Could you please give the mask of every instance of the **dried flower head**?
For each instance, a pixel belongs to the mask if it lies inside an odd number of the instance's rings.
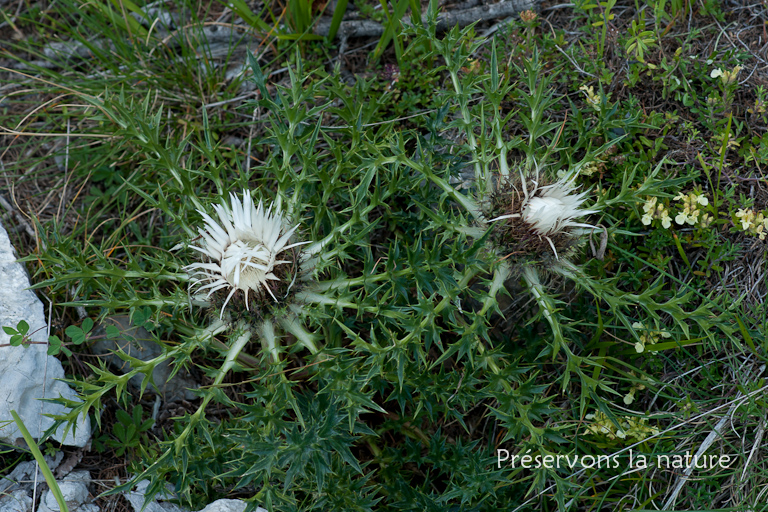
[[[537,13],[531,10],[525,10],[520,13],[520,17],[523,22],[526,23],[530,23],[536,20],[538,16]]]
[[[539,180],[527,179],[521,174],[519,180],[501,182],[496,193],[491,198],[489,216],[493,217],[490,222],[497,222],[492,237],[500,248],[509,254],[526,255],[533,259],[541,260],[550,249],[556,260],[573,246],[578,234],[577,228],[596,229],[591,225],[576,221],[587,214],[597,213],[597,210],[581,209],[586,199],[587,192],[576,193],[577,187],[572,179],[564,178],[550,184],[544,184],[544,177]]]
[[[234,194],[230,194],[231,208],[225,203],[213,206],[218,217],[218,221],[203,211],[199,211],[205,222],[205,227],[198,230],[204,242],[201,247],[191,246],[207,257],[207,262],[191,264],[183,268],[190,274],[190,286],[199,286],[198,292],[207,290],[206,298],[222,290],[228,292],[221,309],[221,313],[239,289],[243,292],[246,309],[250,309],[247,292],[252,291],[255,297],[264,296],[265,292],[276,302],[278,301],[272,286],[280,282],[290,288],[287,280],[289,267],[297,267],[298,256],[289,250],[309,242],[289,244],[289,240],[299,225],[287,229],[279,205],[273,205],[266,209],[261,201],[255,206],[249,191],[245,191],[242,203]]]

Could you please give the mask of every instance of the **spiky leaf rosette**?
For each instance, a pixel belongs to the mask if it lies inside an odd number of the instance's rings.
[[[500,181],[488,200],[485,214],[492,226],[491,240],[501,254],[511,260],[526,264],[539,264],[546,267],[555,264],[562,258],[569,258],[579,244],[579,237],[585,229],[596,229],[591,225],[577,221],[583,217],[598,211],[582,208],[587,192],[577,193],[577,188],[572,179],[561,179],[550,183],[544,175],[534,179],[520,174]]]
[[[230,194],[231,207],[224,202],[220,205],[213,205],[218,221],[203,211],[198,210],[205,222],[205,227],[197,228],[203,241],[202,247],[190,246],[203,254],[207,261],[188,265],[184,268],[190,275],[190,287],[198,287],[198,292],[206,292],[206,298],[220,299],[222,303],[220,316],[233,298],[242,293],[235,301],[239,307],[244,303],[246,310],[250,310],[249,291],[254,300],[257,313],[271,301],[275,303],[282,302],[295,282],[300,265],[300,255],[296,248],[308,242],[289,243],[290,238],[299,226],[288,228],[282,215],[280,205],[274,204],[265,209],[261,200],[256,207],[249,191],[245,190],[241,202],[234,194]]]

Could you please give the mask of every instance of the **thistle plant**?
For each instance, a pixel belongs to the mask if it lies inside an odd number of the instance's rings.
[[[205,228],[198,228],[204,247],[189,246],[204,255],[206,262],[188,264],[184,269],[190,274],[190,290],[197,288],[196,303],[220,308],[219,318],[223,318],[228,304],[232,311],[226,316],[240,318],[252,310],[255,317],[261,319],[261,331],[266,346],[276,362],[279,357],[274,335],[273,308],[288,305],[288,311],[283,317],[282,322],[301,344],[314,354],[319,352],[312,336],[299,325],[295,314],[302,308],[288,299],[296,296],[296,291],[310,279],[316,253],[322,249],[323,244],[314,244],[304,251],[294,250],[311,242],[288,242],[300,225],[286,228],[279,202],[265,210],[262,201],[255,207],[249,190],[245,190],[242,203],[234,194],[230,194],[231,207],[225,203],[213,206],[221,224],[203,211],[198,211],[205,221]]]
[[[610,194],[595,194],[588,189],[579,190],[576,179],[598,156],[621,142],[621,138],[608,139],[600,147],[589,149],[580,160],[574,160],[561,140],[564,125],[546,119],[546,113],[556,102],[550,86],[550,75],[542,73],[537,51],[520,67],[509,67],[507,75],[500,73],[495,47],[491,47],[490,74],[485,76],[460,76],[462,66],[476,48],[463,41],[464,34],[455,30],[435,48],[445,60],[454,87],[451,97],[460,112],[454,126],[464,133],[476,180],[468,195],[452,187],[450,178],[424,166],[422,172],[470,215],[463,225],[450,226],[454,232],[484,242],[495,269],[483,308],[486,312],[498,302],[494,295],[505,287],[497,284],[509,278],[521,278],[538,305],[540,313],[552,329],[552,342],[547,353],[554,357],[562,348],[568,357],[562,385],[568,385],[568,373],[575,370],[587,390],[603,386],[581,371],[581,364],[595,364],[590,358],[577,356],[568,345],[557,299],[546,287],[548,276],[566,279],[607,305],[628,332],[639,342],[639,334],[631,327],[634,320],[627,313],[628,306],[639,306],[658,322],[660,310],[668,312],[683,332],[688,333],[688,315],[682,308],[693,292],[678,295],[662,305],[654,300],[652,291],[640,296],[623,292],[616,279],[596,279],[577,260],[588,256],[583,251],[590,236],[601,236],[607,244],[613,232],[610,210],[618,206],[636,208],[644,196],[668,196],[663,190],[677,187],[680,180],[660,178],[663,161],[649,172],[642,182],[636,183],[637,169],[625,172],[620,186]],[[504,130],[512,115],[502,116],[501,102],[514,89],[520,92],[523,108],[519,118],[528,136],[505,139]],[[481,93],[488,102],[472,112],[469,106],[475,93]],[[705,305],[693,318],[707,326]],[[513,151],[525,156],[516,163],[509,162]],[[563,169],[553,160],[557,154],[567,166]],[[657,292],[663,287],[658,280],[651,289]],[[577,144],[584,147],[584,140],[577,139]]]
[[[580,237],[587,231],[594,231],[596,226],[580,221],[587,215],[598,213],[599,207],[583,208],[588,191],[576,192],[575,173],[569,173],[559,180],[553,180],[542,170],[545,160],[555,148],[556,139],[547,147],[540,145],[543,138],[557,129],[557,123],[544,121],[544,113],[553,100],[544,77],[540,75],[537,53],[525,66],[525,70],[518,69],[519,75],[525,77],[529,92],[524,97],[531,113],[524,117],[529,136],[525,145],[519,140],[505,142],[503,130],[506,122],[499,114],[501,101],[513,87],[510,76],[500,77],[495,46],[491,55],[491,76],[476,84],[470,76],[463,82],[459,79],[460,55],[450,43],[458,44],[459,33],[453,32],[440,49],[446,61],[461,114],[461,126],[466,132],[471,157],[474,162],[475,180],[474,194],[465,195],[454,189],[446,180],[430,170],[424,170],[430,179],[466,208],[474,219],[473,224],[455,229],[476,239],[487,237],[489,251],[497,261],[493,282],[503,281],[510,276],[522,276],[555,334],[554,354],[565,343],[556,313],[555,303],[542,286],[540,271],[556,272],[576,268],[567,260],[579,245]],[[489,137],[496,145],[479,143],[469,105],[470,91],[482,89],[493,106]],[[523,150],[528,157],[513,170],[509,169],[508,154],[514,149]],[[480,137],[485,138],[485,117],[482,113]],[[487,304],[492,304],[496,298],[489,296]]]
[[[762,346],[756,324],[738,324],[745,340],[732,355],[722,351],[728,305],[684,276],[692,268],[685,256],[713,213],[717,220],[719,179],[699,188],[693,166],[673,166],[654,158],[665,140],[664,120],[624,91],[604,95],[607,74],[586,79],[589,59],[574,45],[563,58],[562,38],[542,32],[497,41],[479,40],[470,28],[435,37],[433,20],[404,30],[412,32],[409,61],[445,64],[424,80],[421,67],[390,89],[375,76],[350,82],[326,68],[305,72],[300,56],[265,75],[252,57],[251,70],[258,92],[236,113],[237,95],[211,80],[222,101],[200,107],[198,96],[169,94],[160,81],[133,77],[122,95],[67,84],[91,107],[50,103],[46,116],[66,107],[66,123],[82,114],[76,126],[83,136],[97,135],[108,143],[67,144],[70,162],[83,162],[63,180],[87,199],[72,223],[42,222],[40,250],[27,259],[67,330],[72,383],[82,397],[65,420],[92,413],[107,437],[114,407],[146,413],[152,402],[143,395],[158,363],[189,370],[199,386],[179,409],[162,405],[143,449],[130,454],[126,473],[151,482],[150,493],[173,486],[178,499],[196,511],[218,498],[237,497],[273,511],[521,510],[654,500],[642,483],[664,479],[662,473],[627,480],[625,468],[605,471],[499,467],[494,452],[501,447],[519,455],[602,455],[630,441],[662,454],[699,435],[681,429],[674,417],[676,399],[689,393],[707,416],[725,410],[676,376],[670,365],[698,367],[685,375],[703,377],[712,389],[728,375],[728,361],[757,361]],[[123,314],[147,330],[162,352],[149,362],[121,354],[131,367],[124,376],[86,351],[104,319]],[[733,224],[759,237],[768,232],[763,203],[728,207]],[[128,388],[130,379],[145,374],[141,390]],[[52,81],[77,79],[75,72],[47,76]],[[21,135],[36,127],[25,119],[15,129]],[[152,87],[152,94],[137,100],[139,87]],[[747,389],[760,380],[751,373],[743,381]],[[11,97],[26,98],[25,88],[11,90]],[[199,58],[189,60],[197,78]],[[670,249],[674,237],[682,260]],[[664,413],[645,423],[656,409]]]
[[[94,265],[70,257],[81,252],[71,247],[56,255],[59,266],[71,273],[39,284],[57,289],[82,281],[81,293],[88,298],[77,303],[107,313],[128,308],[136,321],[140,311],[148,311],[143,321],[149,330],[175,337],[178,341],[166,345],[159,336],[157,342],[166,347],[163,354],[147,362],[121,355],[132,363],[129,373],[115,376],[108,368],[92,366],[97,385],[76,381],[72,385],[81,392],[83,402],[67,404],[72,408],[65,421],[101,408],[103,399],[112,392],[123,401],[130,395],[127,388],[130,378],[144,373],[144,388],[149,384],[154,366],[169,361],[179,367],[193,364],[200,355],[215,363],[204,371],[209,375],[209,387],[199,391],[201,401],[150,464],[135,469],[136,478],[153,477],[149,494],[162,490],[164,479],[183,472],[180,461],[197,458],[199,443],[191,440],[203,430],[214,430],[206,412],[211,402],[229,402],[220,390],[226,379],[236,372],[250,371],[280,399],[278,415],[291,414],[302,427],[307,413],[293,388],[297,385],[283,370],[290,365],[317,365],[333,359],[333,350],[318,341],[336,344],[335,336],[320,336],[319,319],[331,320],[343,309],[369,315],[377,309],[354,300],[354,288],[361,281],[336,273],[327,280],[318,279],[351,246],[359,245],[361,220],[380,204],[376,203],[332,212],[333,204],[319,203],[314,177],[296,176],[291,152],[297,148],[293,139],[302,125],[299,119],[276,118],[274,129],[280,139],[273,163],[278,169],[229,170],[220,163],[220,151],[205,140],[192,151],[194,160],[209,172],[200,172],[192,162],[182,163],[182,149],[187,141],[163,140],[162,112],[150,112],[150,97],[139,103],[120,96],[83,97],[98,110],[94,116],[113,128],[123,146],[136,146],[143,159],[144,172],[132,174],[123,184],[137,199],[137,208],[155,210],[164,218],[162,240],[168,245],[150,253],[130,270],[123,269],[124,259],[111,259],[98,250]],[[351,390],[344,407],[354,432],[362,431],[355,417],[375,405],[361,389],[363,382]],[[310,159],[317,174],[316,146],[302,141],[303,157]],[[274,172],[282,178],[271,188],[252,184],[267,182],[264,172]],[[104,291],[102,282],[120,276],[120,286]],[[116,234],[130,228],[128,220],[114,227]],[[300,81],[290,93],[305,94]],[[52,252],[41,257],[48,263],[54,257]],[[374,276],[371,282],[383,281],[386,276]],[[191,499],[189,487],[181,498]],[[126,260],[139,259],[128,251]],[[254,200],[253,191],[257,189],[261,199]],[[343,451],[353,440],[345,438]],[[113,491],[130,488],[130,482]],[[310,208],[308,197],[317,202]],[[342,234],[357,233],[345,239]]]
[[[539,185],[543,175],[535,179],[527,179],[521,170],[518,183],[522,191],[522,195],[516,186],[508,180],[500,184],[497,192],[490,197],[491,209],[505,213],[488,221],[493,222],[505,221],[501,227],[495,225],[493,232],[495,241],[499,244],[512,244],[509,248],[510,254],[519,254],[541,260],[541,244],[544,240],[549,246],[555,259],[559,261],[558,246],[561,253],[570,249],[574,240],[580,235],[571,228],[597,229],[596,227],[576,220],[599,211],[582,209],[581,206],[586,199],[587,192],[574,193],[575,186],[572,180],[561,179],[549,185]]]
[[[67,271],[40,285],[60,290],[79,282],[77,303],[95,314],[127,309],[155,334],[164,354],[148,362],[130,359],[132,370],[124,376],[94,365],[92,380],[74,382],[84,401],[73,405],[71,417],[101,409],[105,397],[129,398],[128,379],[165,361],[196,368],[206,376],[198,404],[174,424],[152,458],[134,463],[132,474],[152,481],[151,493],[161,490],[168,481],[179,483],[179,498],[189,502],[218,495],[222,488],[255,490],[254,502],[288,510],[298,502],[325,496],[327,500],[350,501],[337,509],[372,510],[379,494],[391,494],[408,479],[409,467],[394,481],[370,482],[359,449],[380,453],[366,463],[376,474],[390,472],[389,454],[376,451],[379,437],[360,417],[371,414],[385,417],[407,395],[403,408],[419,418],[457,407],[468,410],[489,394],[510,402],[498,413],[504,425],[540,440],[544,431],[534,419],[546,411],[548,398],[514,394],[525,378],[503,365],[498,348],[475,346],[487,329],[484,317],[468,310],[471,325],[458,337],[464,319],[455,316],[456,305],[473,278],[485,271],[485,263],[450,234],[425,229],[425,217],[413,203],[433,204],[441,194],[426,183],[407,148],[413,137],[388,130],[360,130],[371,114],[358,101],[331,109],[331,100],[344,96],[338,79],[308,83],[299,70],[291,70],[292,86],[267,90],[254,67],[266,117],[258,140],[266,155],[262,164],[247,169],[230,165],[205,133],[198,141],[166,139],[162,113],[152,112],[149,99],[137,104],[119,96],[87,97],[103,126],[113,127],[120,144],[142,159],[137,171],[124,179],[134,217],[149,209],[162,218],[162,232],[139,231],[155,249],[125,249],[119,258],[109,258],[109,251],[96,250],[92,262],[51,253],[40,258]],[[435,362],[435,349],[446,358],[470,343],[466,377]],[[500,382],[481,395],[465,385],[490,369]],[[104,244],[111,245],[132,229],[130,219],[111,227]],[[486,454],[460,446],[461,460],[479,469]],[[439,396],[440,411],[416,406],[426,388]],[[451,160],[435,151],[433,143],[424,155],[438,166]],[[494,482],[482,476],[482,486],[460,491],[481,497]],[[340,118],[336,130],[322,126],[329,111]],[[227,418],[209,418],[213,403],[228,410]],[[114,276],[121,277],[112,288],[102,285]],[[65,255],[80,254],[80,249],[66,248]]]

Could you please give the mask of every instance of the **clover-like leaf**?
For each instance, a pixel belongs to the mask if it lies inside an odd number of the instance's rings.
[[[47,352],[48,355],[57,355],[61,351],[62,347],[62,340],[57,336],[53,335],[49,337],[49,341],[48,339],[49,344]]]
[[[112,325],[108,325],[105,330],[106,330],[106,335],[108,339],[114,339],[119,337],[120,335],[120,331],[116,326]]]
[[[25,320],[21,320],[18,324],[17,327],[18,333],[22,335],[26,335],[29,331],[29,325]]]
[[[65,332],[67,336],[71,339],[74,344],[79,345],[84,342],[86,337],[85,334],[81,328],[77,326],[71,325],[66,328]]]

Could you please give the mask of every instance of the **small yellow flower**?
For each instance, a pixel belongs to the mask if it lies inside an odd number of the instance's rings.
[[[671,218],[668,212],[665,208],[661,216],[662,225],[665,229],[669,229],[671,225]]]
[[[733,70],[724,72],[722,76],[721,75],[721,80],[726,84],[730,84],[736,81],[739,73],[743,67],[737,65]]]
[[[742,226],[742,230],[747,231],[752,226],[755,215],[753,210],[749,209],[739,209],[735,215],[738,219],[739,218]]]
[[[635,350],[639,353],[644,352],[646,345],[659,343],[660,338],[668,339],[672,336],[668,331],[651,330],[647,329],[641,322],[634,322],[631,327],[638,331],[642,331],[642,333],[638,335],[639,341],[634,344]]]
[[[578,90],[584,91],[587,97],[588,103],[596,110],[601,111],[601,97],[594,92],[593,86],[581,86]]]
[[[725,71],[719,68],[713,70],[710,74],[710,78],[717,78],[719,77],[723,84],[730,84],[736,81],[739,73],[743,68],[740,66],[736,66],[733,70],[729,71]]]
[[[699,210],[699,206],[707,206],[709,203],[708,198],[703,194],[698,194],[695,192],[690,192],[684,195],[681,191],[674,199],[674,200],[683,202],[683,209],[675,216],[675,222],[680,225],[685,224],[693,225],[700,221],[701,210]]]
[[[591,162],[582,167],[582,168],[579,173],[585,176],[591,176],[596,173],[599,169],[599,165],[595,162]]]
[[[589,414],[585,416],[586,420],[590,421],[583,434],[593,434],[606,437],[611,440],[632,438],[637,441],[641,441],[650,436],[658,435],[659,430],[648,425],[648,418],[635,418],[627,416],[618,417],[619,425],[615,425],[604,413],[597,411],[593,414]]]
[[[661,220],[662,227],[667,229],[671,226],[672,220],[667,209],[663,204],[659,204],[657,197],[649,197],[643,206],[645,213],[641,218],[641,222],[645,225],[650,225],[653,219],[657,219]]]

